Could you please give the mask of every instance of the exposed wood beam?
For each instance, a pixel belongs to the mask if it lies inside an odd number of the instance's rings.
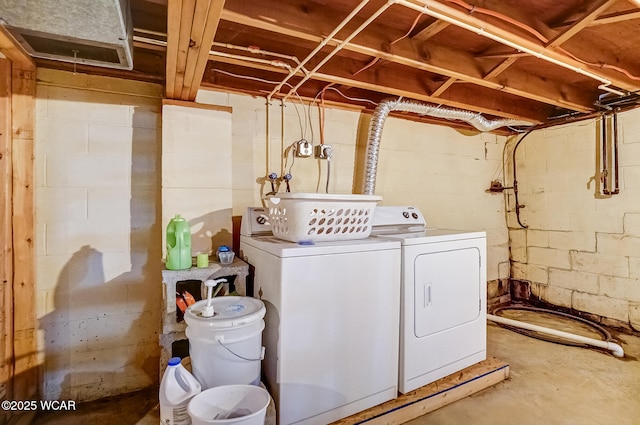
[[[634,19],[640,19],[640,12],[636,9],[632,10],[612,13],[610,14],[606,14],[590,22],[588,26],[595,26],[613,24],[613,23],[622,22]],[[569,22],[564,22],[553,26],[555,29],[560,28],[572,25],[576,21],[571,21]]]
[[[557,66],[571,67],[575,70],[579,70],[583,73],[588,72],[593,79],[604,80],[621,89],[634,92],[640,88],[638,84],[627,79],[621,79],[616,76],[607,74],[598,69],[594,69],[577,60],[555,51],[529,39],[509,31],[477,17],[461,11],[448,5],[431,0],[408,0],[417,8],[444,20],[450,21],[455,25],[477,32],[483,36],[506,45],[515,44],[524,51],[529,50],[536,53],[536,57],[545,57],[547,62],[555,62]]]
[[[453,84],[458,80],[454,78],[448,78],[445,82],[440,85],[432,94],[432,96],[436,98],[440,96]]]
[[[0,240],[2,245],[0,251],[0,386],[1,399],[14,400],[13,394],[13,352],[14,348],[13,325],[13,243],[12,220],[12,188],[11,121],[11,62],[7,59],[0,59],[0,172],[2,176],[0,198]]]
[[[206,14],[206,22],[202,33],[192,33],[192,40],[194,36],[199,37],[195,47],[190,50],[188,58],[189,62],[187,68],[188,72],[185,78],[186,84],[182,94],[182,99],[190,100],[194,100],[202,80],[209,54],[218,26],[225,0],[208,0],[208,10]],[[194,62],[194,69],[190,72],[189,63]],[[198,5],[199,7],[204,0],[201,0]],[[188,92],[184,91],[189,88]]]
[[[37,394],[37,353],[36,338],[37,324],[35,310],[35,266],[34,261],[35,213],[33,200],[34,192],[34,124],[36,72],[34,68],[22,69],[18,63],[12,65],[12,94],[11,98],[12,134],[11,150],[12,162],[12,193],[13,271],[13,296],[14,314],[13,318],[14,354],[14,389],[13,396],[17,399],[30,399]]]
[[[508,68],[520,58],[517,56],[511,56],[504,61],[499,64],[488,73],[485,77],[485,79],[490,80],[496,77]]]
[[[599,0],[592,5],[591,5],[586,13],[581,18],[574,22],[571,26],[547,43],[547,48],[551,49],[555,49],[585,28],[612,5],[618,2],[620,0]]]
[[[389,35],[394,30],[373,24],[370,31],[361,34],[351,42],[345,45],[345,50],[383,59],[388,61],[486,87],[545,103],[582,112],[593,110],[591,101],[572,100],[559,92],[556,86],[547,82],[540,81],[541,86],[534,87],[518,83],[518,79],[514,77],[509,80],[516,86],[508,86],[483,79],[484,73],[482,67],[472,55],[430,42],[428,46],[416,47],[411,40],[404,39],[393,45],[392,53],[383,50],[383,43],[374,34],[386,34],[387,39],[394,39]],[[330,17],[323,17],[319,11],[314,11],[314,20],[304,27],[289,25],[289,23],[299,23],[301,19],[299,9],[292,5],[280,3],[276,6],[262,3],[254,3],[249,10],[240,12],[228,9],[223,10],[222,19],[231,22],[272,32],[294,38],[318,43],[323,40],[322,34],[328,32]],[[341,41],[333,40],[328,45],[336,45]],[[529,76],[522,74],[522,82]],[[278,17],[271,20],[270,16]]]
[[[194,100],[200,84],[224,4],[224,0],[169,0],[167,24],[168,31],[167,44],[166,72],[167,78],[165,94],[168,99]]]
[[[35,63],[29,54],[17,43],[15,41],[8,31],[0,24],[0,52],[16,66],[18,66],[22,69],[36,69]]]
[[[424,41],[432,37],[446,28],[450,26],[450,24],[443,21],[437,20],[432,23],[417,33],[413,36],[411,38],[416,41]]]
[[[509,109],[495,107],[494,102],[485,96],[478,96],[472,91],[468,91],[458,99],[436,97],[426,88],[420,86],[419,81],[420,77],[418,73],[411,74],[404,70],[385,69],[380,72],[380,76],[368,74],[355,79],[348,70],[356,67],[352,61],[338,57],[334,58],[322,68],[322,72],[315,74],[315,80],[325,81],[361,89],[382,93],[413,98],[427,102],[441,104],[459,109],[473,110],[495,116],[540,122],[547,118],[542,114],[532,115],[531,105],[515,104],[509,105]],[[256,70],[261,70],[283,75],[287,75],[288,71],[261,63],[247,62],[231,58],[212,56],[212,61],[242,66]],[[278,80],[272,76],[265,79],[269,80]]]

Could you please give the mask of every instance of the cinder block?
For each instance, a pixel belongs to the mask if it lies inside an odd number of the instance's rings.
[[[576,251],[571,251],[571,269],[581,271],[611,276],[628,277],[629,273],[628,258],[615,255],[613,255]]]
[[[640,281],[636,279],[623,278],[617,277],[607,276],[599,275],[600,294],[611,298],[615,298],[640,303]]]
[[[527,229],[522,231],[526,234],[526,241],[528,246],[545,248],[550,247],[549,242],[549,232],[544,230]],[[560,248],[558,247],[552,247],[553,248]]]
[[[527,250],[528,263],[562,269],[570,269],[571,264],[570,260],[569,251],[557,249],[549,248],[529,247]]]
[[[632,327],[635,331],[640,331],[640,304],[636,303],[629,303],[629,321]]]
[[[624,233],[630,235],[640,235],[640,213],[626,212],[623,217]]]
[[[588,251],[595,252],[596,248],[596,234],[593,232],[579,232],[581,231],[564,232],[550,231],[548,234],[548,247],[567,250]]]
[[[604,254],[620,256],[629,256],[640,255],[640,237],[635,237],[628,234],[621,234],[599,233],[597,235],[597,240],[598,252]]]
[[[203,282],[209,279],[215,279],[226,276],[237,276],[234,282],[238,294],[242,295],[246,295],[246,279],[248,275],[248,264],[236,257],[235,256],[233,263],[228,265],[222,265],[215,261],[210,262],[209,267],[205,268],[199,268],[195,267],[185,270],[167,270],[165,268],[162,272],[163,287],[162,316],[162,334],[169,334],[175,332],[183,332],[185,328],[185,322],[177,322],[176,315],[176,286],[178,281],[197,280]]]
[[[629,257],[629,269],[630,277],[635,279],[639,279],[640,277],[640,258],[638,257]]]
[[[202,104],[219,105],[227,106],[230,105],[229,98],[232,94],[222,92],[205,89],[201,89],[197,92],[195,101]]]
[[[614,299],[599,295],[595,295],[576,291],[573,294],[572,307],[577,310],[595,314],[606,317],[611,318],[625,322],[629,322],[629,302],[625,300]]]
[[[621,186],[625,189],[640,189],[640,166],[635,166],[629,166],[622,168],[622,184]],[[640,151],[640,144],[633,145],[638,147],[638,151]]]
[[[548,286],[542,285],[538,285],[537,288],[531,288],[536,290],[538,292],[531,294],[537,297],[541,300],[557,306],[571,308],[572,304],[572,295],[573,291],[570,289],[562,288],[549,285]]]
[[[558,269],[551,268],[549,271],[549,286],[557,287],[585,292],[595,294],[599,293],[598,274]]]

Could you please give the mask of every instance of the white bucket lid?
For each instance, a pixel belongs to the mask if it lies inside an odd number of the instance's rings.
[[[184,317],[187,325],[212,328],[229,328],[243,326],[262,319],[265,315],[266,309],[262,301],[252,297],[236,296],[221,296],[212,299],[212,305],[214,309],[214,316],[210,317],[202,317],[202,311],[207,304],[207,300],[199,301],[187,308]]]

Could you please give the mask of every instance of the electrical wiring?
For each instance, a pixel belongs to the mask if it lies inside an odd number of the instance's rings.
[[[406,34],[400,37],[393,41],[389,45],[397,44],[396,43],[409,36],[410,34],[416,26],[419,20],[423,15],[421,12],[415,19],[410,28],[406,33]],[[360,73],[369,68],[377,63],[380,59],[379,57],[375,57],[367,64],[364,67],[352,74],[354,76]]]
[[[448,2],[453,3],[465,9],[470,13],[479,13],[494,17],[524,30],[533,35],[545,45],[549,43],[549,39],[535,29],[504,14],[480,7],[471,5],[463,0],[445,0]],[[621,73],[635,81],[640,81],[640,77],[634,75],[624,68],[604,63],[594,63],[579,58],[561,47],[557,47],[556,50],[583,64],[590,66],[613,70]]]
[[[246,75],[237,74],[230,72],[218,69],[213,69],[213,71],[219,73],[237,78],[245,79],[250,80],[261,82],[269,84],[279,84],[279,82]],[[303,138],[305,137],[307,124],[306,121],[306,116],[304,126],[305,130],[303,130],[302,118],[297,107],[295,103],[292,102],[296,110],[301,130],[301,134]],[[296,92],[296,97],[298,98],[300,103],[304,106],[304,104],[300,96]],[[292,88],[291,84],[285,83],[288,87]]]

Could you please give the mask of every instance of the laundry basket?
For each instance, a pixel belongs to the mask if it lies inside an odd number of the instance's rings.
[[[297,193],[282,193],[269,199],[269,217],[273,234],[278,238],[294,242],[315,242],[345,240],[362,239],[370,235],[375,207],[382,197],[374,195]]]

